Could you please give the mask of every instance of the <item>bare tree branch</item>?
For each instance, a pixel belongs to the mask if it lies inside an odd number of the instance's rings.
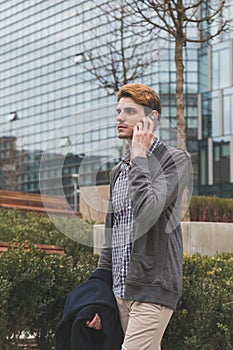
[[[131,9],[135,9],[135,23],[140,18],[145,27],[151,30],[160,31],[161,35],[169,34],[169,39],[173,37],[175,49],[176,81],[177,132],[178,147],[186,148],[186,137],[184,113],[184,107],[183,76],[184,69],[183,58],[183,46],[187,43],[208,43],[227,29],[232,21],[232,17],[224,19],[223,12],[226,8],[226,4],[224,0],[217,1],[213,0],[198,0],[194,1],[182,0],[128,0],[126,2]],[[188,36],[186,29],[193,25],[196,29],[196,37]]]
[[[94,2],[102,17],[93,20],[93,28],[93,48],[90,48],[89,40],[88,45],[83,44],[83,50],[87,58],[84,64],[85,68],[90,74],[94,76],[95,81],[99,83],[99,86],[105,88],[109,94],[113,94],[118,90],[121,85],[126,84],[142,76],[145,69],[157,59],[156,53],[162,49],[156,47],[156,34],[149,29],[142,30],[142,25],[139,30],[131,24],[134,12],[130,7],[125,5],[125,1],[119,0],[116,3],[99,5]],[[97,31],[98,27],[104,26],[105,34],[97,38]],[[155,52],[154,55],[150,55],[152,50]]]

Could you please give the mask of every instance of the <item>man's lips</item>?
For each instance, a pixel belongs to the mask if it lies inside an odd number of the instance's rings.
[[[117,127],[118,130],[123,129],[127,129],[127,125],[119,124]]]

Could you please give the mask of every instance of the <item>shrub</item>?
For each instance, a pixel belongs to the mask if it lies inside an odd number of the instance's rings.
[[[203,196],[192,196],[190,204],[190,221],[199,221],[220,222],[233,222],[233,199],[227,198],[223,198]]]
[[[33,243],[61,245],[65,250],[67,254],[73,256],[76,263],[83,253],[91,253],[93,250],[93,225],[77,218],[59,217],[61,216],[54,217],[54,222],[46,215],[39,215],[35,213],[29,213],[22,215],[18,210],[10,210],[1,208],[0,211],[0,241],[13,242],[11,241],[20,242],[27,240]]]
[[[0,240],[22,242],[20,246],[10,248],[7,252],[3,253],[0,260],[0,349],[19,349],[20,337],[23,333],[27,336],[33,334],[40,349],[47,350],[52,350],[55,329],[61,317],[66,297],[70,290],[87,279],[96,267],[98,258],[92,254],[92,249],[65,236],[48,217],[35,214],[29,214],[22,216],[18,211],[1,209],[0,214]],[[218,254],[214,257],[202,257],[198,254],[191,257],[184,256],[184,266],[183,295],[165,333],[163,340],[163,350],[173,349],[186,350],[229,350],[233,348],[233,304],[232,295],[233,275],[233,253]],[[87,235],[89,241],[92,237],[92,226],[82,221],[75,222],[75,231],[73,222],[66,218],[58,218],[60,227],[71,237],[77,239],[76,235]],[[33,243],[56,244],[63,245],[68,255],[60,256],[50,256],[31,245],[25,250],[25,244],[29,242]],[[86,242],[83,237],[82,242]]]
[[[0,349],[19,349],[19,344],[23,342],[20,338],[23,334],[27,336],[32,335],[35,337],[39,349],[48,350],[53,349],[54,337],[55,328],[61,317],[64,306],[66,296],[70,290],[87,279],[96,267],[97,261],[97,257],[86,253],[86,262],[84,259],[75,265],[72,257],[67,256],[49,255],[32,246],[26,249],[24,244],[17,247],[11,247],[7,252],[3,253],[0,259],[0,314],[1,318],[0,329]]]
[[[233,307],[232,292],[233,278],[232,274],[233,268],[233,254],[226,253],[212,257],[200,257],[200,255],[196,255],[192,257],[184,257],[184,278],[183,293],[182,297],[167,329],[163,341],[163,350],[173,349],[186,350],[231,350],[233,347]]]
[[[0,259],[0,349],[21,349],[22,335],[35,337],[39,349],[48,350],[53,349],[54,335],[55,329],[61,317],[66,297],[70,290],[87,279],[96,267],[98,257],[93,255],[93,225],[77,218],[55,217],[53,221],[46,215],[39,215],[35,213],[29,213],[22,215],[18,210],[9,210],[1,208],[0,213],[0,241],[16,242],[20,245],[10,247],[8,252],[3,253]],[[61,245],[65,249],[66,255],[61,256],[55,255],[48,255],[33,246],[35,243]]]

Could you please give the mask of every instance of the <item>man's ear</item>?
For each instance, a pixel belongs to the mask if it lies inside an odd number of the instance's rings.
[[[152,114],[157,121],[159,121],[159,114],[157,110],[153,110],[152,113]]]
[[[155,131],[158,127],[160,123],[159,118],[160,120],[159,115],[159,114],[157,110],[153,110],[152,113],[153,117],[155,118],[155,122],[153,123],[155,123],[154,130]]]

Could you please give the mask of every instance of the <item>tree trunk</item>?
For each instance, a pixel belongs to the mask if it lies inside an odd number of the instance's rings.
[[[184,97],[183,86],[184,80],[183,75],[184,71],[183,58],[183,41],[178,38],[176,40],[175,54],[176,74],[176,110],[177,132],[177,147],[181,148],[182,149],[186,149],[186,132],[184,114]]]
[[[183,88],[184,80],[183,76],[184,72],[183,57],[183,41],[178,39],[176,42],[175,54],[176,72],[176,110],[177,132],[177,147],[186,150],[186,130],[184,114],[184,93]],[[183,211],[185,208],[185,212],[183,213],[184,217],[182,216],[183,221],[190,221],[190,215],[189,210],[186,206],[187,202],[188,204],[190,193],[186,187],[183,193],[182,201]]]

